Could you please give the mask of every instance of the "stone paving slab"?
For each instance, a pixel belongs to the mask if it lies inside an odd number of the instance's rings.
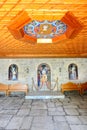
[[[77,109],[71,108],[66,108],[64,109],[67,115],[74,115],[72,116],[76,115],[79,115],[79,111],[78,113]]]
[[[85,102],[83,103],[85,104],[81,104],[80,103],[79,108],[83,109],[87,109],[87,101]]]
[[[31,109],[30,114],[30,116],[47,116],[47,110],[41,110],[35,109]]]
[[[42,130],[53,130],[54,128],[54,124],[52,118],[53,117],[47,116],[43,117],[37,116],[39,117],[34,117],[34,121],[33,119],[31,130],[39,130],[37,129]]]
[[[31,104],[27,102],[25,104],[24,102],[21,106],[21,109],[31,109]]]
[[[23,117],[14,116],[5,129],[8,130],[19,130],[21,126],[23,121]]]
[[[64,105],[59,101],[56,101],[55,105],[56,107]]]
[[[17,116],[29,116],[30,110],[31,109],[20,109],[17,114]]]
[[[78,110],[81,116],[82,115],[87,115],[87,109],[78,109]]]
[[[87,130],[87,125],[70,125],[71,130]]]
[[[48,101],[47,106],[51,108],[53,107],[54,109],[55,105],[54,102],[49,102]]]
[[[56,122],[58,123],[54,123],[54,130],[70,130],[70,128],[67,122],[58,122],[60,123]],[[74,130],[75,130],[75,129],[74,128]]]
[[[74,108],[78,108],[78,105],[68,104],[69,105],[64,105],[63,108],[70,108],[70,109]]]
[[[46,103],[42,102],[34,103],[36,102],[32,103],[32,108],[30,109],[43,109],[43,110],[47,109],[47,107]]]
[[[66,122],[66,120],[65,116],[53,116],[54,123],[55,122]]]
[[[82,124],[86,124],[87,126],[87,116],[79,116],[80,121],[81,119]]]
[[[4,129],[7,125],[11,119],[12,117],[12,115],[0,115],[0,130]]]
[[[51,126],[46,126],[46,127],[44,126],[44,127],[40,126],[39,127],[35,127],[33,125],[30,130],[56,130],[54,127],[54,126],[51,125]],[[58,130],[58,129],[57,129]]]
[[[21,130],[29,130],[31,128],[33,117],[31,117],[27,116],[23,118],[23,121],[20,127]]]
[[[48,108],[48,114],[52,116],[53,115],[65,115],[65,113],[62,107],[59,107],[55,108]]]
[[[67,121],[70,125],[73,124],[78,124],[76,125],[81,124],[82,124],[82,123],[78,116],[65,116],[65,117]]]
[[[62,115],[60,116],[65,115],[65,112],[63,111],[61,112],[57,110],[55,111],[48,111],[48,115],[51,116],[55,116],[53,115],[57,116],[55,115],[59,116]]]
[[[40,116],[36,116],[38,117],[34,117],[32,124],[35,124],[32,126],[38,126],[42,125],[51,124],[53,123],[52,117],[50,116],[46,116],[42,117]]]
[[[0,115],[15,115],[16,114],[18,110],[4,110],[4,109],[0,111]]]

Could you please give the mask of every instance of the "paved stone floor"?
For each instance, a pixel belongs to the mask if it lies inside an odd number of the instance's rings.
[[[87,130],[87,95],[85,95],[82,97],[78,95],[69,95],[62,99],[54,99],[32,100],[25,99],[24,97],[0,97],[0,130]]]

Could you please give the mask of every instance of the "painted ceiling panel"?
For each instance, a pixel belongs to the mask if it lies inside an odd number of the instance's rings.
[[[9,57],[7,58],[14,57],[87,57],[87,0],[74,0],[76,1],[70,0],[42,0],[44,1],[38,0],[0,0],[0,57]],[[7,27],[11,21],[15,19],[15,17],[19,16],[19,12],[24,10],[25,11],[26,11],[29,17],[34,20],[61,20],[65,14],[69,11],[73,13],[73,14],[76,18],[81,24],[82,25],[82,29],[73,38],[62,39],[57,42],[58,43],[46,44],[36,44],[38,43],[32,44],[29,42],[24,41],[16,39],[14,37],[10,32]],[[18,21],[21,22],[21,21],[22,20]]]

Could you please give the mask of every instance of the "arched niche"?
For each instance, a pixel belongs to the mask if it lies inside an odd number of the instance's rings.
[[[9,66],[8,73],[8,79],[11,80],[18,80],[18,66],[16,64],[12,64]]]
[[[69,80],[74,80],[78,79],[78,68],[76,64],[72,63],[68,66],[68,68]]]
[[[51,70],[49,65],[45,63],[43,63],[39,65],[37,69],[37,81],[38,87],[46,85],[47,86],[51,85]]]

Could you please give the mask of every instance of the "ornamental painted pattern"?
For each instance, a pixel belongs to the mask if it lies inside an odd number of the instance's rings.
[[[33,21],[24,26],[24,31],[27,35],[38,38],[55,38],[53,37],[59,36],[65,33],[67,29],[67,25],[61,21],[60,20],[50,21],[46,20],[40,21],[33,20]]]

